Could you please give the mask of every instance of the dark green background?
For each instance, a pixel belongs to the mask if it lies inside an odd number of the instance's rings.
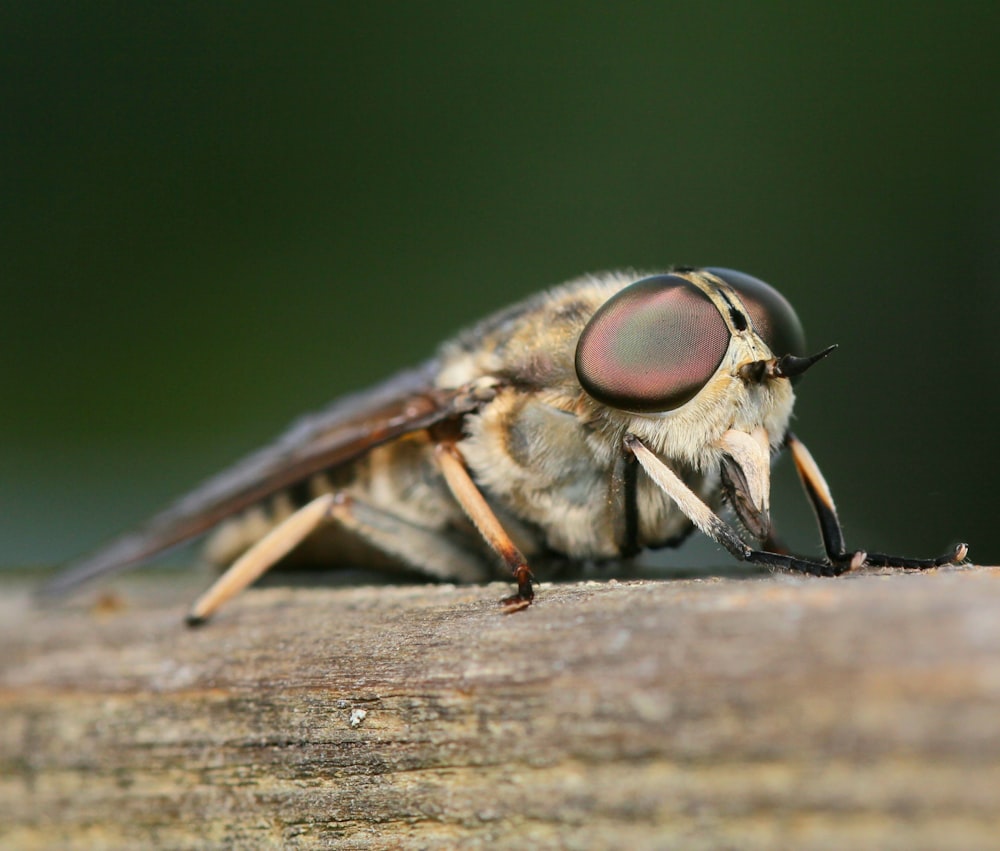
[[[963,537],[978,560],[996,561],[995,337],[1000,305],[1000,138],[997,103],[1000,31],[996,4],[584,3],[325,4],[183,3],[18,3],[0,10],[0,564],[49,563],[90,547],[280,430],[293,416],[426,356],[438,341],[485,312],[579,273],[613,267],[712,264],[741,268],[775,283],[795,304],[815,348],[837,341],[842,348],[801,383],[795,426],[828,474],[852,542],[926,556]],[[815,548],[811,522],[786,463],[777,478],[777,521],[802,548]]]

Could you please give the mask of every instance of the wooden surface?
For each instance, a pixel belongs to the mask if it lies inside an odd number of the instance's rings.
[[[1000,568],[966,568],[919,574],[869,574],[828,581],[787,577],[542,585],[536,607],[509,617],[496,612],[508,585],[256,590],[243,595],[206,628],[188,631],[180,621],[195,586],[172,579],[119,582],[125,604],[34,610],[21,587],[7,587],[0,603],[0,848],[630,848],[1000,848]]]

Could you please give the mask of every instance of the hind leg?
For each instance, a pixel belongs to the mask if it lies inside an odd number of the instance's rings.
[[[381,551],[437,579],[467,582],[482,581],[488,574],[486,567],[474,554],[466,551],[439,533],[416,524],[341,492],[319,496],[283,520],[240,556],[193,605],[186,619],[189,626],[204,624],[223,604],[255,581],[319,528],[334,523],[355,534]]]

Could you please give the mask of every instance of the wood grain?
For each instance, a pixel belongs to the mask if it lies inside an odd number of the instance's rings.
[[[142,578],[118,583],[125,603],[37,610],[19,585],[6,588],[0,606],[0,845],[4,848],[631,848],[996,848],[1000,842],[1000,568],[964,568],[915,573],[871,573],[830,580],[775,577],[541,585],[536,606],[509,617],[496,612],[507,585],[250,590],[203,630],[180,625],[193,580]]]

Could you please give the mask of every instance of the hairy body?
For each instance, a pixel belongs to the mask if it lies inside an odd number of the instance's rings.
[[[846,549],[828,487],[806,448],[787,430],[794,401],[792,381],[834,348],[806,357],[804,336],[791,305],[771,286],[734,270],[680,268],[662,274],[608,273],[574,280],[494,314],[442,345],[435,358],[301,420],[272,444],[214,477],[145,524],[75,564],[52,585],[57,591],[135,563],[215,528],[207,549],[210,560],[233,566],[196,604],[189,619],[200,623],[223,602],[289,554],[326,564],[401,565],[439,579],[475,581],[490,577],[502,563],[517,581],[518,594],[506,602],[521,608],[534,599],[529,561],[553,555],[574,560],[618,559],[648,548],[678,544],[696,527],[741,560],[821,575],[837,575],[865,563],[924,568],[965,558],[965,544],[936,559],[909,559]],[[827,558],[818,560],[790,555],[770,535],[770,460],[783,447],[789,448],[818,518]],[[739,532],[716,513],[727,499],[743,527]]]

